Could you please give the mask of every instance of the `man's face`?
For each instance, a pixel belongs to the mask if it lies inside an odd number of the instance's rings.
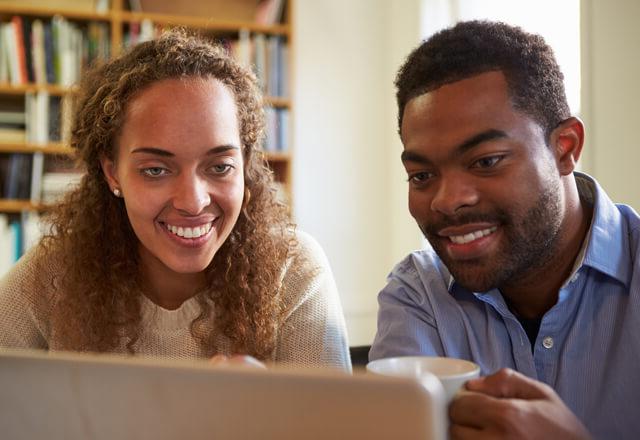
[[[468,289],[479,292],[515,283],[547,262],[556,249],[563,215],[563,195],[555,156],[545,141],[544,129],[531,118],[513,108],[504,76],[500,71],[485,73],[447,85],[412,99],[406,105],[401,130],[404,147],[402,158],[409,180],[409,209],[427,239],[458,282]]]

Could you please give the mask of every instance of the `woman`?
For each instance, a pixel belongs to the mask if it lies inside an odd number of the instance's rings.
[[[115,352],[199,359],[216,355],[248,354],[264,361],[350,368],[343,318],[333,278],[322,250],[307,234],[293,232],[284,207],[276,201],[272,177],[258,148],[263,135],[263,114],[255,77],[217,47],[179,32],[169,32],[157,40],[141,44],[84,77],[71,142],[86,172],[79,187],[71,193],[48,215],[53,230],[7,274],[0,286],[0,346],[82,351]]]

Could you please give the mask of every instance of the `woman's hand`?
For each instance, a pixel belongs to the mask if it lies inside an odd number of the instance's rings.
[[[210,359],[210,364],[218,366],[236,366],[262,369],[266,369],[266,365],[260,361],[253,357],[248,355],[233,355],[229,356],[222,354],[217,354]]]
[[[589,439],[590,435],[582,424],[562,401],[552,388],[545,384],[529,378],[510,369],[502,369],[495,374],[468,381],[465,387],[470,393],[462,393],[451,404],[449,408],[451,439],[563,439],[580,440]]]

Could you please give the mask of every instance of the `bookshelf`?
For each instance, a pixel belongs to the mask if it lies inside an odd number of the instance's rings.
[[[73,151],[64,144],[68,140],[76,83],[89,63],[111,58],[135,43],[153,37],[166,28],[184,27],[223,44],[241,62],[253,68],[263,86],[264,101],[267,118],[267,139],[264,146],[264,153],[282,190],[283,197],[289,200],[292,191],[291,172],[292,157],[290,120],[293,110],[290,95],[292,28],[292,0],[177,0],[170,2],[154,0],[0,0],[0,131],[0,216],[11,221],[28,214],[46,211],[47,202],[42,185],[50,163],[72,163]],[[11,164],[19,157],[25,163],[21,173],[30,168],[30,178],[21,180],[30,184],[29,191],[8,193],[9,172],[19,170]],[[265,15],[265,6],[281,8],[278,12]],[[0,250],[7,246],[0,236]],[[71,35],[69,41],[63,41],[61,35]],[[76,52],[62,52],[70,47]],[[206,7],[212,14],[202,13]],[[69,57],[75,61],[67,63]]]

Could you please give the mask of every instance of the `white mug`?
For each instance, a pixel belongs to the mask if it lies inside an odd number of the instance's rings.
[[[418,379],[426,373],[435,375],[439,380],[444,388],[447,406],[453,398],[467,380],[479,377],[480,369],[475,363],[468,361],[454,358],[442,357],[416,356],[407,356],[403,357],[394,357],[375,360],[368,363],[366,367],[367,371],[378,374],[387,375],[409,377]]]

